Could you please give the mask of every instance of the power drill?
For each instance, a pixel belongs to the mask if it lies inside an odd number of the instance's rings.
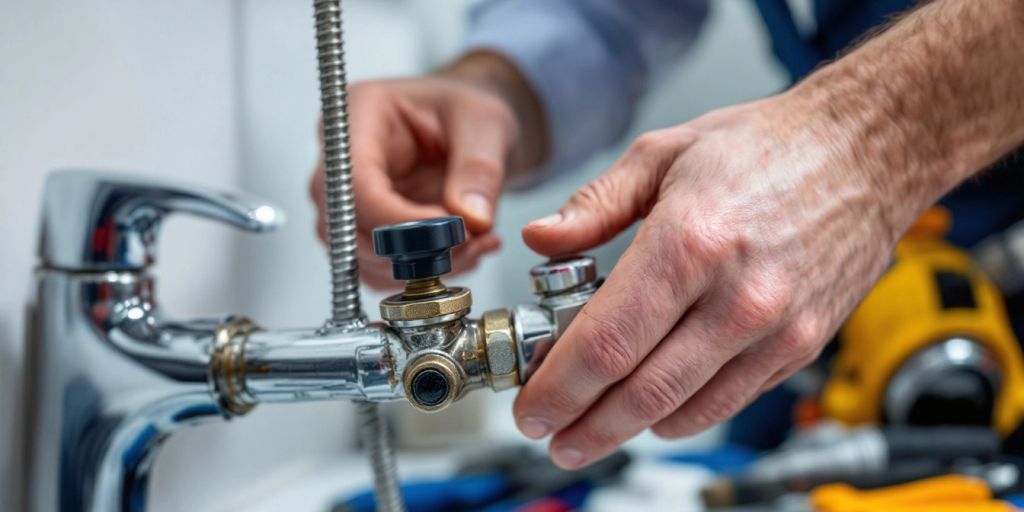
[[[1008,436],[1020,426],[1024,410],[1024,357],[1006,312],[1003,296],[990,279],[975,265],[967,252],[943,240],[951,221],[949,211],[935,206],[924,214],[897,245],[891,266],[846,322],[839,334],[839,348],[821,398],[824,415],[849,425],[870,424],[919,425],[991,425],[1000,436]]]

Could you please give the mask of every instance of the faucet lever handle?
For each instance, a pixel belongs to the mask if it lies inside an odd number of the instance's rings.
[[[45,186],[41,235],[40,256],[45,266],[70,270],[137,270],[153,264],[159,230],[163,218],[172,212],[184,212],[231,225],[253,232],[267,232],[284,223],[284,214],[280,209],[263,200],[245,194],[229,193],[203,187],[126,174],[85,171],[57,171],[49,176]]]

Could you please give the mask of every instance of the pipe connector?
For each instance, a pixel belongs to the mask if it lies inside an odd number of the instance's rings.
[[[520,384],[518,369],[515,335],[513,331],[511,314],[507,309],[489,311],[484,313],[481,319],[481,327],[484,350],[487,362],[487,374],[490,387],[496,391],[512,388]]]
[[[225,414],[229,416],[240,416],[250,412],[256,403],[245,391],[245,342],[250,334],[263,329],[245,317],[235,317],[216,327],[214,345],[209,364],[210,372],[209,381],[212,385],[212,391]]]
[[[489,387],[498,392],[524,384],[541,364],[551,347],[600,286],[593,257],[579,256],[560,258],[535,267],[529,274],[539,301],[486,312],[477,320],[469,317],[473,297],[467,288],[447,287],[438,275],[450,269],[450,244],[460,240],[461,219],[448,218],[382,228],[374,237],[385,244],[374,249],[393,258],[395,278],[406,278],[405,290],[380,302],[380,311],[385,323],[371,323],[351,329],[278,331],[264,331],[246,319],[234,319],[220,327],[209,367],[212,391],[227,415],[243,415],[259,402],[293,402],[332,399],[371,401],[405,399],[421,412],[440,412],[474,389]]]

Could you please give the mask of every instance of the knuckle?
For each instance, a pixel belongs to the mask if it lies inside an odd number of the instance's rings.
[[[671,230],[665,230],[661,233],[662,237],[668,239],[666,245],[674,248],[674,252],[678,257],[690,259],[698,263],[705,268],[718,268],[726,262],[732,260],[736,251],[737,242],[727,235],[728,231],[726,227],[718,225],[713,219],[715,214],[709,212],[702,220],[689,223],[683,229]]]
[[[615,197],[612,181],[608,172],[591,181],[576,191],[570,199],[570,202],[576,205],[591,208],[600,205],[605,205],[612,201]]]
[[[518,136],[519,122],[514,112],[506,102],[494,95],[463,84],[459,84],[449,89],[448,101],[447,105],[451,112],[458,112],[465,115],[460,119],[472,119],[478,122],[481,121],[499,127],[511,140]]]
[[[474,111],[487,119],[500,123],[506,128],[513,128],[517,124],[514,116],[505,103],[498,99],[489,95],[481,93],[474,102],[473,107]]]
[[[737,292],[733,309],[738,313],[733,316],[734,327],[743,332],[760,332],[779,324],[783,319],[789,306],[791,299],[789,288],[776,279],[762,277],[748,280],[744,286]]]
[[[463,156],[459,164],[465,172],[472,175],[475,181],[493,188],[500,186],[503,174],[503,169],[496,156],[492,158],[485,155],[472,154]]]
[[[580,188],[570,197],[569,204],[575,209],[589,212],[593,212],[605,210],[610,211],[617,211],[619,201],[614,191],[614,185],[608,174],[604,174]],[[607,216],[599,215],[591,217],[598,223],[599,236],[604,240],[612,238],[616,233],[608,221]]]
[[[563,414],[573,414],[580,408],[576,397],[570,393],[566,387],[562,386],[555,386],[538,395],[538,408],[532,410],[545,411],[557,411]],[[550,415],[551,413],[545,413]]]
[[[634,348],[631,343],[630,329],[617,319],[594,319],[595,324],[589,336],[584,339],[591,341],[580,344],[580,358],[587,371],[599,380],[606,381],[617,381],[630,373],[637,362]]]
[[[814,360],[822,348],[819,322],[814,319],[812,315],[804,315],[782,331],[779,341],[779,349],[782,354],[791,358],[795,356],[802,361],[806,359],[810,362]]]
[[[622,441],[616,438],[610,431],[610,429],[603,428],[598,424],[591,421],[581,426],[573,432],[573,436],[577,438],[583,445],[589,447],[591,450],[617,446]]]
[[[644,225],[652,231],[653,245],[659,248],[659,253],[656,258],[652,259],[652,264],[656,266],[666,275],[681,279],[688,277],[692,265],[704,259],[694,257],[698,244],[703,244],[703,240],[697,240],[693,233],[684,226],[680,226],[678,222],[652,222]]]
[[[640,156],[648,154],[652,152],[658,152],[669,146],[672,140],[667,130],[653,130],[645,133],[637,137],[630,146],[626,154],[633,156]]]
[[[744,407],[746,400],[742,395],[736,394],[732,394],[725,396],[718,396],[713,400],[708,400],[704,401],[690,413],[689,420],[690,426],[685,433],[689,434],[696,433],[707,429],[719,423],[732,417]]]
[[[636,378],[636,382],[626,394],[625,405],[630,415],[646,423],[653,423],[663,418],[679,407],[687,395],[687,389],[679,377],[675,376],[673,372],[661,370],[654,370]]]

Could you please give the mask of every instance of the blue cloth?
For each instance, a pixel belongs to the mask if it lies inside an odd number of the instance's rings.
[[[410,512],[432,512],[442,510],[469,510],[484,507],[505,495],[510,490],[507,478],[499,472],[482,474],[462,475],[431,480],[414,480],[404,482],[400,490]],[[377,510],[374,492],[369,490],[342,499],[338,503],[345,506],[339,508],[348,512],[373,512]]]
[[[760,452],[746,444],[727,443],[706,451],[689,451],[661,457],[661,460],[680,464],[701,466],[717,474],[738,474],[742,472],[752,463],[760,457]]]
[[[467,49],[493,50],[507,56],[520,68],[542,99],[554,151],[548,169],[574,168],[594,152],[618,140],[628,127],[638,100],[657,80],[661,71],[680,58],[692,46],[707,15],[708,0],[486,0],[475,6],[471,16],[471,27],[466,43]],[[771,35],[773,49],[794,80],[799,80],[825,60],[832,59],[881,23],[913,5],[917,0],[813,0],[816,32],[804,35],[794,22],[786,0],[753,0]],[[950,241],[968,248],[987,235],[1001,230],[1024,216],[1024,168],[1019,157],[1000,164],[997,168],[959,187],[941,202],[954,213]]]
[[[1019,510],[1024,509],[1024,494],[1016,494],[1003,498],[1003,500],[1008,502],[1012,505]]]

